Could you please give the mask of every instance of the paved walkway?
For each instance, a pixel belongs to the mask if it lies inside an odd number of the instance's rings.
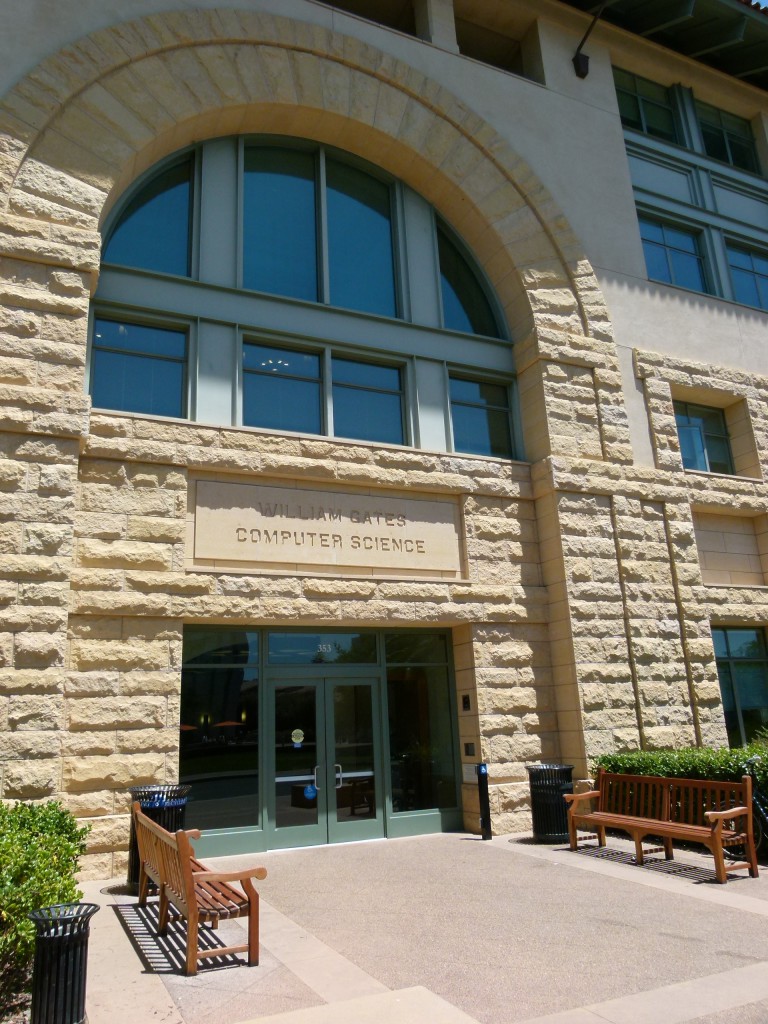
[[[266,864],[270,875],[259,887],[262,895],[261,966],[237,966],[234,956],[207,961],[194,979],[181,974],[182,946],[173,927],[166,941],[155,938],[156,907],[141,910],[118,882],[87,882],[84,897],[103,906],[92,922],[87,1005],[89,1024],[233,1024],[250,1021],[260,1024],[664,1024],[764,1024],[768,1019],[768,866],[757,881],[740,872],[725,887],[715,884],[711,857],[683,850],[672,863],[652,858],[642,869],[632,864],[630,844],[613,839],[605,852],[588,846],[577,853],[502,836],[490,842],[455,834],[287,851],[211,862],[231,868],[253,862]],[[240,922],[227,922],[207,940],[220,945],[243,930]]]

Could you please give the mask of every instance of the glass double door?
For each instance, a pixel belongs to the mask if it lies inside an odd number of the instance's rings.
[[[307,673],[301,676],[271,678],[268,682],[268,720],[273,738],[266,752],[268,781],[266,827],[268,848],[293,847],[383,837],[384,829],[379,686],[378,676],[313,677]]]

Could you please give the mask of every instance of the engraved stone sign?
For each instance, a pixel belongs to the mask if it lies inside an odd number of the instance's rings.
[[[250,563],[270,568],[323,567],[334,570],[353,569],[380,570],[414,575],[420,572],[461,574],[460,512],[456,499],[398,497],[366,491],[326,490],[305,485],[285,486],[197,480],[194,519],[194,560],[206,563]]]

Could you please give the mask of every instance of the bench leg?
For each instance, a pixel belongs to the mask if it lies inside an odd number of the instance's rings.
[[[145,906],[147,901],[149,878],[142,863],[140,866],[139,874],[138,903],[139,906]]]
[[[578,842],[577,837],[577,829],[571,813],[569,813],[568,816],[569,842],[570,848],[572,851],[577,849]]]
[[[718,883],[724,884],[727,883],[727,876],[723,851],[722,846],[718,844],[713,844],[711,851],[713,855],[715,863],[715,870]]]
[[[187,927],[186,968],[186,976],[195,976],[197,972],[198,930],[198,919],[196,914],[188,918]]]
[[[158,935],[165,935],[168,923],[170,906],[165,886],[161,884],[159,895]]]
[[[249,966],[257,966],[259,963],[259,896],[255,891],[250,900],[248,923],[248,962]]]
[[[597,826],[596,830],[598,838],[598,844],[601,848],[606,846],[606,831],[605,827],[601,826]]]
[[[674,860],[674,853],[673,849],[672,840],[669,836],[662,839],[665,852],[665,860]]]
[[[633,833],[633,837],[635,845],[635,855],[636,863],[641,866],[644,864],[644,856],[642,844],[642,836]]]

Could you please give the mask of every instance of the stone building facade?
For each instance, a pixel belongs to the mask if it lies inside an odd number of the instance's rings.
[[[209,825],[208,849],[221,852],[478,825],[474,764],[487,762],[496,832],[529,828],[527,763],[568,762],[586,779],[593,756],[611,750],[733,743],[750,735],[768,712],[768,111],[764,82],[681,53],[688,36],[654,39],[601,20],[591,31],[589,75],[579,78],[570,60],[592,19],[576,3],[473,0],[327,4],[300,0],[99,3],[36,0],[4,40],[0,100],[0,296],[1,498],[0,795],[5,800],[59,799],[92,826],[86,872],[100,878],[125,870],[130,785],[190,781],[192,824]],[[244,283],[243,228],[250,146],[307,152],[322,170],[318,252],[333,285],[333,175],[347,165],[390,189],[398,298],[394,315],[320,298],[270,297]],[[403,437],[395,443],[339,430],[344,380],[320,375],[299,394],[321,395],[321,430],[263,427],[247,398],[265,375],[246,352],[306,352],[329,373],[381,364],[397,371]],[[157,175],[191,152],[190,269],[170,274],[132,256],[110,259],[111,240],[162,193]],[[99,323],[182,336],[182,414],[148,411],[118,393],[132,341],[100,342]],[[469,410],[490,434],[489,393],[509,395],[510,450],[502,457],[463,437],[460,417]],[[451,324],[444,297],[453,279],[484,298],[498,331]],[[729,151],[715,156],[681,122],[710,125],[714,108]],[[149,390],[159,350],[143,354],[136,391]],[[763,40],[768,17],[745,3],[746,28]],[[737,161],[745,124],[752,138],[753,168]],[[676,138],[653,129],[659,108],[678,124]],[[729,448],[729,466],[703,464],[716,442]],[[372,408],[383,390],[348,382]],[[321,521],[312,550],[301,520]]]

